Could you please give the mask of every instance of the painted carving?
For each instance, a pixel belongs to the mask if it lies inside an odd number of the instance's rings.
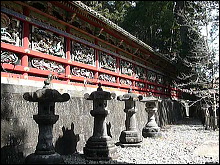
[[[154,90],[155,88],[155,86],[153,85],[148,85],[148,89],[150,89]]]
[[[91,71],[90,70],[77,67],[72,67],[71,72],[72,70],[72,74],[75,76],[88,78],[91,79],[95,78],[94,77],[94,73]]]
[[[84,64],[94,65],[95,58],[94,49],[87,46],[79,43],[77,42],[72,41],[72,60],[79,62],[86,63]]]
[[[116,69],[116,59],[115,57],[104,53],[105,52],[100,52],[100,57],[99,55],[100,59],[99,57],[100,64],[99,62],[101,68],[107,69],[113,71],[117,70]]]
[[[135,85],[136,87],[145,88],[145,84],[140,82],[135,82]]]
[[[124,74],[129,75],[127,76],[132,76],[133,74],[133,67],[132,63],[131,63],[127,61],[121,60],[121,73]]]
[[[154,72],[150,71],[148,71],[147,76],[148,81],[153,82],[157,81],[156,80],[156,74]]]
[[[162,87],[157,87],[157,90],[161,92],[165,92],[164,91]]]
[[[18,62],[18,56],[15,54],[11,52],[6,51],[2,51],[1,49],[1,63],[5,63],[14,64]]]
[[[129,85],[131,86],[132,85],[132,81],[130,80],[121,78],[120,80],[120,84]]]
[[[145,80],[146,79],[146,75],[145,70],[141,67],[137,66],[134,68],[135,72],[135,78],[141,79]]]
[[[10,17],[3,13],[1,13],[1,42],[4,42],[12,44],[17,46],[21,46],[21,39],[22,29],[22,25],[20,21],[14,18],[10,18]]]
[[[44,59],[34,58],[31,61],[31,65],[35,68],[37,68],[43,70],[48,70],[53,72],[64,73],[65,71],[64,66],[60,65],[62,64],[58,64],[55,62],[49,61]]]
[[[157,75],[157,83],[159,84],[163,84],[164,82],[163,76],[161,75]]]
[[[170,81],[167,79],[164,80],[164,85],[166,86],[170,86]]]
[[[108,74],[100,74],[99,77],[100,80],[105,81],[116,83],[116,78],[115,77]]]
[[[60,57],[65,58],[64,43],[64,37],[58,36],[55,34],[51,32],[38,28],[34,26],[32,26],[32,49],[44,53]]]

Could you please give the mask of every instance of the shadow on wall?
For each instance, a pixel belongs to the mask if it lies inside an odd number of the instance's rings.
[[[9,142],[10,143],[5,146],[1,148],[1,164],[24,164],[25,157],[24,156],[23,152],[20,150],[23,150],[18,148],[20,148],[19,143],[20,140],[19,137],[13,136],[11,136]]]
[[[27,135],[26,130],[25,130],[19,126],[19,118],[15,117],[14,112],[15,111],[16,111],[18,107],[15,107],[14,99],[16,99],[16,103],[17,102],[21,103],[21,96],[19,95],[7,93],[1,93],[1,164],[23,164],[25,159],[23,151],[24,149],[24,142]],[[6,90],[6,89],[7,88],[3,89]]]
[[[166,99],[159,103],[158,112],[158,116],[159,120],[158,122],[160,127],[169,124],[176,124],[177,122],[178,121],[184,118],[184,108],[178,101]]]
[[[112,139],[111,128],[111,123],[109,121],[107,124],[106,122],[107,130],[107,135],[111,137]]]
[[[69,155],[77,152],[77,141],[78,143],[80,139],[79,138],[79,134],[75,134],[74,131],[74,125],[75,124],[71,123],[71,129],[65,128],[64,126],[62,127],[63,135],[64,136],[59,137],[56,142],[55,145],[55,151],[61,155]]]

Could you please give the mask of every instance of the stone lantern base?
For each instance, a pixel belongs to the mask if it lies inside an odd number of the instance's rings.
[[[125,131],[122,131],[119,139],[120,141],[119,145],[122,147],[139,147],[141,146],[142,138],[139,132],[135,131],[129,131],[123,130]]]
[[[116,153],[117,149],[115,145],[110,138],[102,138],[90,137],[87,142],[84,148],[83,149],[84,154],[86,159],[93,160],[105,160],[116,159],[117,157]]]
[[[142,131],[142,135],[144,138],[149,137],[161,137],[162,135],[160,131],[160,127],[152,127],[154,128],[150,127],[144,127]]]
[[[25,160],[25,164],[64,164],[64,161],[62,157],[57,153],[52,154],[48,155],[41,155],[33,153],[29,155],[28,155]]]

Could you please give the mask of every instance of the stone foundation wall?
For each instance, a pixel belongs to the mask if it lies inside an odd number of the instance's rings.
[[[23,99],[23,94],[26,92],[32,92],[43,87],[43,83],[37,86],[33,86],[26,84],[17,85],[11,84],[2,84],[1,85],[1,163],[8,164],[21,164],[27,155],[34,152],[38,139],[38,126],[33,119],[33,115],[37,113],[37,103],[29,102]],[[90,114],[90,110],[92,110],[92,101],[83,99],[83,95],[90,92],[97,90],[84,87],[75,87],[79,90],[75,90],[68,88],[56,89],[61,93],[70,93],[71,98],[68,102],[56,103],[55,108],[55,114],[59,116],[59,120],[54,124],[53,131],[53,143],[57,152],[61,154],[70,154],[74,152],[82,152],[88,138],[92,136],[94,119]],[[119,142],[119,138],[121,131],[125,130],[125,119],[126,115],[124,111],[124,102],[115,100],[110,100],[108,103],[108,108],[110,112],[106,119],[108,126],[107,126],[109,135],[112,137],[115,143]],[[168,124],[173,124],[184,116],[183,111],[184,113],[183,107],[176,101],[168,99],[164,99],[159,105],[159,109],[156,115],[156,120],[159,126],[161,127]],[[138,101],[136,106],[138,110],[136,114],[137,120],[137,126],[141,132],[147,121],[147,114],[145,110],[145,104]],[[55,84],[53,88],[56,88]],[[117,95],[121,93],[116,93]]]

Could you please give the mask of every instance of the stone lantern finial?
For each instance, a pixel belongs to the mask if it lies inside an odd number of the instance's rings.
[[[42,88],[45,88],[49,86],[50,84],[50,83],[54,77],[53,74],[50,73],[48,76],[48,77],[44,82],[44,87]]]
[[[99,83],[98,86],[97,91],[103,91],[103,89],[101,87],[101,83]]]

